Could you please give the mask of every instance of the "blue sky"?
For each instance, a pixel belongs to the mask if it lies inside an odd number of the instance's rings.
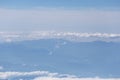
[[[5,7],[20,8],[24,8],[39,7],[60,7],[73,8],[88,7],[97,7],[101,8],[102,6],[102,8],[107,7],[120,7],[120,0],[0,0],[0,5],[1,7]]]
[[[55,31],[61,31],[80,32],[92,32],[111,33],[119,33],[120,25],[120,0],[0,0],[0,31],[43,31],[50,31],[48,30]]]

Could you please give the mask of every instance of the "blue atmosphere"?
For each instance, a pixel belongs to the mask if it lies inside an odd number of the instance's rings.
[[[39,7],[60,7],[73,8],[88,7],[86,8],[93,7],[99,7],[99,8],[103,7],[101,8],[106,7],[120,7],[120,0],[0,0],[0,6],[3,7],[7,7],[20,8],[24,8]]]
[[[50,31],[60,31],[64,32],[68,31],[73,32],[90,32],[95,33],[93,32],[108,33],[119,33],[120,26],[119,28],[120,22],[120,0],[0,0],[0,13],[1,11],[0,18],[0,30],[3,31]]]
[[[120,80],[120,0],[0,0],[0,80]]]

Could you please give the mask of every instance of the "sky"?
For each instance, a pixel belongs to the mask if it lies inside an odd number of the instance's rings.
[[[105,33],[120,33],[119,31],[120,29],[120,0],[0,0],[0,31],[51,31],[70,32],[85,32],[92,33],[96,32]]]

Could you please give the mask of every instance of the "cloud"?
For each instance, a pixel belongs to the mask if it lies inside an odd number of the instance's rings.
[[[50,73],[47,71],[35,71],[31,72],[0,72],[0,79],[8,79],[18,77],[26,77],[29,76],[27,77],[36,76],[54,76],[58,74],[56,73]]]
[[[82,41],[86,42],[90,41],[94,41],[98,40],[110,42],[109,41],[117,42],[116,41],[120,42],[120,34],[108,33],[85,33],[69,32],[63,32],[47,31],[35,31],[33,32],[0,32],[0,38],[1,42],[12,42],[17,41],[32,40],[47,39],[62,39],[66,40],[75,41],[81,42]],[[60,45],[55,46],[58,47],[60,47]],[[63,45],[67,43],[62,43],[64,44],[60,44]]]
[[[26,10],[12,9],[0,9],[0,26],[3,26],[1,27],[0,28],[1,30],[12,31],[25,31],[42,30],[48,30],[65,31],[71,31],[88,32],[119,32],[120,26],[119,28],[120,22],[119,24],[120,18],[120,11],[118,10],[107,10],[91,9],[87,9],[83,10],[83,9],[74,10],[70,9],[72,10],[67,9],[67,10],[63,8],[63,9],[50,9],[43,8],[41,9],[30,9]]]
[[[35,71],[31,72],[0,72],[0,79],[4,80],[5,79],[12,79],[16,78],[21,80],[25,80],[24,79],[29,77],[32,78],[34,79],[32,80],[120,80],[119,78],[104,78],[106,79],[95,77],[97,78],[80,78],[73,75],[64,74],[52,73],[51,73],[47,71]]]
[[[118,79],[112,78],[108,78],[110,79],[105,78],[107,79],[97,78],[69,78],[71,77],[65,78],[61,78],[49,77],[40,77],[33,79],[36,80],[120,80],[120,79],[116,78]]]

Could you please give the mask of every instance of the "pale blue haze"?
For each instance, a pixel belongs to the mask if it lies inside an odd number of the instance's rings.
[[[119,33],[120,25],[120,0],[0,0],[0,13],[1,11],[0,18],[0,31],[50,31],[60,31],[67,32],[65,31],[76,32],[91,32],[110,33]]]
[[[0,0],[0,80],[120,80],[120,0]]]

